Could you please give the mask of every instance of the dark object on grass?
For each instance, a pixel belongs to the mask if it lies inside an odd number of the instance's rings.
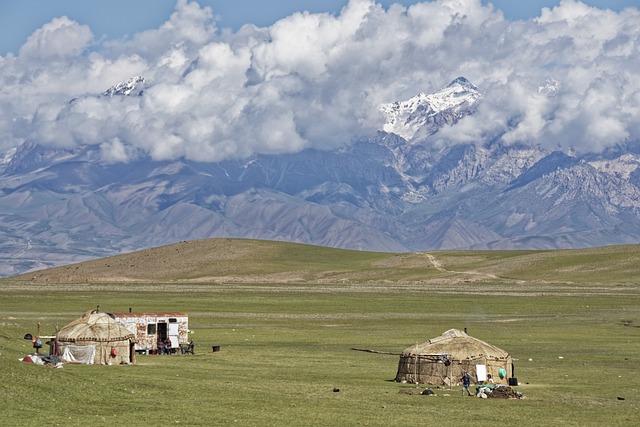
[[[333,388],[333,392],[338,392],[341,390],[338,388]]]
[[[180,344],[180,353],[183,354],[195,354],[194,349],[195,351],[195,344],[193,340],[192,340],[187,344]]]
[[[213,352],[217,352],[220,351],[220,346],[212,346],[212,350]]]
[[[26,335],[25,333],[24,339],[27,340],[32,340],[33,338],[32,334],[28,333]]]
[[[45,355],[47,356],[42,356],[42,360],[44,361],[45,365],[56,365],[60,363],[61,363],[61,361],[59,357],[54,355]]]
[[[623,397],[617,397],[617,400],[623,401],[626,399]]]
[[[508,379],[508,385],[511,386],[516,386],[518,385],[518,381],[517,378],[512,377]]]
[[[515,390],[510,387],[506,386],[497,386],[489,393],[487,395],[488,398],[492,398],[515,399],[521,399],[525,396],[520,392]]]
[[[428,395],[426,396],[434,395],[434,392],[430,389],[426,389],[421,392],[421,395]]]

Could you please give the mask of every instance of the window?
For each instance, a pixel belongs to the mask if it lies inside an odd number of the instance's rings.
[[[156,324],[152,323],[147,325],[147,334],[150,335],[155,335],[156,333]]]

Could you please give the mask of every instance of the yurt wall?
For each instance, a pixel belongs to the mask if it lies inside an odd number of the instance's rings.
[[[473,359],[451,360],[442,358],[438,356],[403,354],[400,358],[396,377],[395,381],[419,384],[446,385],[455,385],[459,383],[464,371],[468,372],[472,377],[474,384],[476,381],[476,365],[486,365],[487,373],[492,375],[495,383],[507,383],[507,377],[500,379],[499,374],[500,368],[504,368],[508,374],[507,376],[511,376],[512,365],[511,358],[503,359],[489,359],[485,357]]]

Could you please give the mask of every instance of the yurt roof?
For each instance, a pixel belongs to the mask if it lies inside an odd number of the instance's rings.
[[[447,355],[451,358],[456,359],[463,359],[481,357],[486,356],[500,358],[505,358],[509,356],[508,352],[488,343],[470,336],[464,332],[456,329],[450,329],[439,336],[428,340],[420,344],[417,344],[407,348],[403,351],[403,355]]]
[[[123,325],[115,320],[110,314],[94,310],[85,312],[81,317],[68,324],[59,331],[57,335],[59,341],[66,342],[92,341],[105,342],[112,342],[133,339],[134,335]]]

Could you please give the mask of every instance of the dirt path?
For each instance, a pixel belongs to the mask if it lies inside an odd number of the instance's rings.
[[[444,273],[448,273],[468,275],[472,275],[479,276],[492,279],[498,279],[497,275],[484,273],[473,271],[459,271],[449,270],[443,267],[441,262],[435,258],[432,254],[427,253],[425,254],[429,260],[435,268],[439,271]]]
[[[441,262],[437,260],[434,256],[428,253],[426,254],[425,254],[429,259],[429,260],[436,269],[442,272],[449,272],[449,271],[443,268]]]

